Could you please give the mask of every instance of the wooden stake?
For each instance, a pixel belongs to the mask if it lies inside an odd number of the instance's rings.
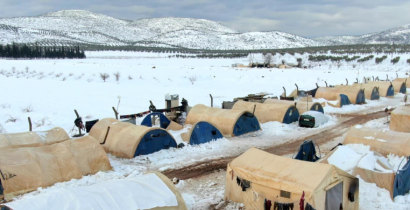
[[[213,107],[213,98],[211,94],[209,94],[211,99],[211,107]]]
[[[116,119],[118,120],[118,114],[119,114],[115,108],[116,107],[112,107],[113,110],[115,114]]]
[[[32,118],[28,117],[29,129],[29,131],[32,131],[32,124],[31,119]]]

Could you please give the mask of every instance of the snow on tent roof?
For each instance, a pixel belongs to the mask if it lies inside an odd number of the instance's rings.
[[[18,195],[33,191],[40,187],[47,187],[59,182],[68,181],[74,178],[81,178],[83,175],[94,174],[100,171],[106,171],[112,168],[105,152],[98,142],[91,136],[83,137],[50,145],[34,147],[10,148],[4,148],[0,149],[0,170],[4,176],[0,176],[2,186],[4,189],[5,200],[9,200]]]
[[[238,136],[247,133],[255,131],[260,130],[260,125],[257,117],[253,116],[250,112],[242,110],[223,109],[208,107],[202,104],[198,104],[191,108],[189,112],[185,124],[194,124],[200,121],[205,121],[209,122],[218,127],[218,128],[224,136],[229,137]]]
[[[391,112],[391,118],[389,127],[390,129],[391,130],[399,132],[403,132],[410,133],[410,106],[400,106]]]
[[[153,127],[148,127],[140,125],[136,125],[126,122],[122,122],[110,118],[101,120],[92,127],[90,134],[92,136],[96,136],[103,145],[104,149],[108,152],[116,156],[126,158],[132,158],[139,155],[145,155],[153,153],[163,149],[167,149],[171,147],[177,147],[176,141],[174,139],[165,129]]]
[[[214,125],[209,122],[202,121],[195,123],[189,131],[181,134],[182,139],[192,145],[195,145],[205,143],[222,138],[223,138],[223,136],[219,129]]]
[[[361,128],[351,127],[347,133],[344,140],[343,144],[362,144],[370,146],[371,150],[379,153],[385,156],[389,155],[390,153],[395,154],[399,156],[410,156],[410,133],[403,133],[389,130],[385,130],[370,128]]]
[[[139,209],[162,210],[187,210],[186,204],[177,189],[169,179],[160,173],[149,173],[147,174],[125,179],[113,180],[106,181],[87,186],[63,187],[49,190],[38,195],[4,204],[6,206],[15,210],[24,210],[29,209],[33,210],[56,209],[84,209],[103,210],[107,209],[114,210],[130,210]]]
[[[232,108],[232,110],[244,110],[252,113],[256,104],[255,115],[261,123],[269,122],[273,121],[277,121],[277,122],[289,124],[297,121],[299,117],[299,112],[295,106],[291,104],[273,103],[274,104],[266,103],[258,103],[241,101],[237,101]]]
[[[373,85],[379,88],[379,94],[381,97],[394,96],[395,90],[394,92],[394,88],[391,82],[381,81],[370,81],[367,83],[365,84]],[[367,97],[367,92],[366,95]]]
[[[11,148],[26,147],[32,147],[52,144],[64,141],[71,139],[70,138],[66,131],[60,127],[56,127],[47,131],[33,131],[17,133],[10,133],[0,134],[0,148],[11,147]]]
[[[351,185],[356,185],[357,187],[354,192],[355,202],[350,202],[347,197],[349,193],[343,193],[343,205],[344,209],[359,209],[358,192],[359,188],[358,186],[359,182],[357,178],[332,165],[297,160],[281,156],[277,156],[255,148],[251,148],[228,164],[226,178],[225,197],[232,201],[245,204],[245,208],[259,209],[263,209],[263,198],[284,203],[292,203],[300,200],[303,190],[305,193],[305,201],[317,209],[325,209],[326,191],[331,189],[339,183],[343,183],[344,192],[348,192]],[[241,187],[237,185],[237,178],[250,182],[250,188],[243,192]],[[255,192],[260,195],[262,199],[254,201],[253,197]],[[288,198],[281,196],[281,191],[290,194]]]

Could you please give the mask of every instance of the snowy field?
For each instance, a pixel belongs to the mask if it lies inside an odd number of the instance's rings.
[[[396,65],[389,64],[391,55],[383,63],[375,65],[374,60],[362,63],[352,62],[348,63],[342,62],[340,67],[330,61],[313,64],[313,69],[279,69],[233,68],[230,64],[237,63],[248,64],[249,58],[229,59],[190,59],[168,58],[169,54],[125,52],[86,52],[87,60],[0,60],[0,83],[3,89],[0,100],[0,132],[19,132],[28,131],[27,117],[31,117],[33,124],[33,130],[41,131],[60,126],[72,135],[75,117],[74,108],[86,120],[100,119],[114,116],[111,106],[118,107],[119,114],[130,114],[148,111],[150,99],[157,108],[165,108],[165,94],[179,94],[180,99],[185,98],[190,106],[198,104],[210,105],[209,93],[213,95],[215,107],[221,107],[222,101],[232,101],[233,98],[263,92],[278,96],[283,93],[284,86],[288,94],[295,89],[295,82],[303,90],[315,89],[316,85],[325,86],[324,80],[333,85],[346,83],[347,78],[351,85],[357,78],[374,77],[394,79],[397,73],[399,77],[408,77],[410,66],[404,62],[410,58],[410,54],[400,54],[402,60]],[[160,171],[175,168],[179,168],[204,160],[241,154],[251,147],[265,148],[283,143],[289,140],[317,133],[342,121],[337,114],[383,110],[387,107],[395,107],[402,104],[403,94],[397,94],[393,99],[383,98],[377,101],[367,101],[367,105],[351,105],[340,108],[324,107],[330,122],[316,129],[300,128],[295,124],[283,125],[277,122],[262,123],[262,130],[254,133],[228,139],[224,138],[220,140],[197,146],[187,146],[181,149],[163,150],[150,155],[140,156],[130,160],[118,158],[108,155],[114,170],[109,172],[100,172],[94,175],[62,183],[24,195],[21,199],[35,195],[53,188],[89,185],[106,180],[127,178],[153,170]],[[223,199],[223,181],[224,171],[196,180],[184,180],[178,186],[190,209],[201,209],[212,204],[219,204]],[[360,204],[362,209],[409,209],[410,197],[404,197],[394,202],[373,184],[365,184],[361,183]],[[287,54],[284,56],[276,55],[273,60],[278,65],[283,59],[290,63],[296,63],[296,57]],[[384,128],[383,119],[369,122],[364,126]],[[181,135],[186,129],[171,133],[178,143],[182,142]],[[110,76],[105,83],[100,77],[100,73],[106,73]],[[383,204],[369,206],[373,199],[378,199]],[[303,58],[305,64],[309,65],[306,54],[297,56]],[[118,82],[114,75],[117,71],[121,74]],[[236,204],[230,204],[227,208],[235,209]],[[261,54],[256,54],[254,58],[260,58]],[[376,196],[366,195],[377,192]]]

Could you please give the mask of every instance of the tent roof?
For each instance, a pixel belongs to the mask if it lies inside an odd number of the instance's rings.
[[[17,148],[18,147],[29,147],[36,146],[47,145],[64,141],[69,140],[70,138],[66,131],[60,127],[56,127],[46,131],[33,131],[17,133],[10,133],[0,134],[0,148],[9,147]]]
[[[104,140],[107,132],[107,128],[112,124],[115,122],[121,122],[113,118],[105,118],[103,119],[98,121],[91,129],[89,133],[89,135],[94,137],[99,143],[103,143]]]
[[[253,113],[253,111],[256,104],[255,113],[255,115],[261,123],[263,123],[273,121],[283,122],[284,117],[289,108],[295,107],[294,104],[282,103],[260,103],[241,101],[237,101],[232,108],[232,110],[244,110]],[[272,99],[268,99],[264,101],[272,100],[274,99]]]
[[[240,177],[249,181],[253,182],[273,188],[293,192],[307,191],[310,195],[324,180],[330,176],[336,180],[338,177],[331,172],[337,173],[340,175],[355,178],[332,165],[302,161],[280,156],[277,156],[255,148],[251,148],[246,152],[232,161],[229,165]]]

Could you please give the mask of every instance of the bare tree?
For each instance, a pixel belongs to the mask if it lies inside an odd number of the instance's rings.
[[[264,55],[264,65],[268,67],[268,65],[270,65],[273,58],[271,57],[273,57],[271,53],[266,53],[268,54]]]
[[[118,82],[121,75],[119,71],[118,71],[112,75],[116,76],[115,77],[117,82]]]
[[[100,73],[100,77],[104,82],[111,76],[109,74],[105,73]]]
[[[190,77],[189,78],[189,79],[193,86],[194,82],[198,79],[197,78],[196,76],[192,76]]]

